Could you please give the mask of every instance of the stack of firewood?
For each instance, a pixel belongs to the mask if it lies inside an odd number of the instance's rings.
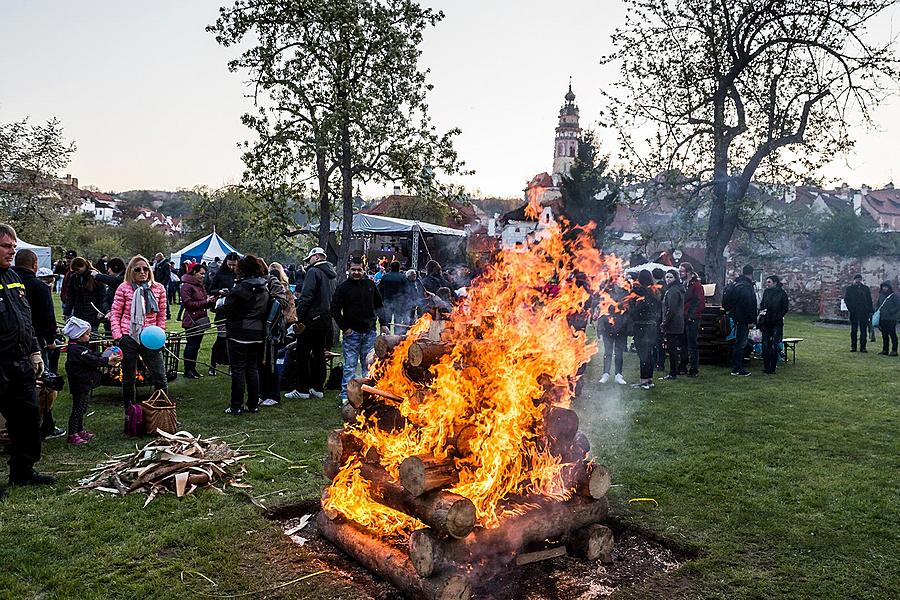
[[[79,487],[123,496],[129,493],[140,491],[147,493],[146,507],[159,493],[173,492],[179,497],[207,487],[224,492],[224,487],[249,488],[249,484],[239,482],[244,466],[236,472],[234,465],[249,455],[233,449],[224,441],[215,437],[201,438],[184,431],[172,434],[159,431],[160,437],[133,453],[114,456],[95,467],[89,476],[79,481]],[[223,483],[222,489],[215,487],[214,483]]]
[[[572,497],[564,502],[541,496],[509,499],[498,527],[485,528],[477,525],[475,505],[469,499],[449,491],[459,480],[454,460],[470,455],[475,426],[464,426],[448,444],[448,458],[440,460],[431,455],[410,456],[399,465],[399,480],[394,480],[382,465],[374,448],[365,452],[352,427],[361,413],[383,431],[405,426],[405,420],[396,405],[405,399],[377,388],[373,379],[357,378],[348,385],[348,404],[343,415],[349,426],[329,433],[324,473],[332,480],[348,462],[359,464],[360,474],[368,483],[371,500],[418,519],[427,526],[412,533],[405,548],[397,547],[344,517],[341,513],[327,508],[329,489],[325,489],[318,527],[325,536],[372,571],[390,581],[410,597],[447,600],[468,599],[477,584],[516,566],[568,554],[591,560],[611,561],[613,545],[612,531],[600,524],[607,518],[608,506],[606,496],[611,480],[607,469],[589,459],[590,442],[580,430],[576,412],[552,403],[559,398],[559,391],[545,384],[543,429],[547,448],[564,463],[562,477]],[[410,380],[428,382],[424,373],[450,350],[446,342],[422,339],[409,344],[405,367]],[[398,336],[379,336],[375,350],[382,359],[388,356],[403,340]]]

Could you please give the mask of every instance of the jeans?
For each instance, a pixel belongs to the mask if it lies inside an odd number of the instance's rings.
[[[682,346],[684,339],[684,333],[673,333],[665,335],[666,348],[669,360],[669,376],[673,377],[677,377],[678,371],[678,367],[682,353]]]
[[[898,337],[896,331],[896,327],[897,321],[880,320],[879,325],[881,332],[883,344],[883,353],[888,355],[889,349],[889,341],[890,343],[890,352],[897,353],[898,347]]]
[[[700,320],[689,319],[685,321],[685,331],[681,346],[681,370],[694,374],[699,373],[699,342]]]
[[[195,332],[188,336],[184,350],[184,373],[187,374],[196,372],[196,362],[203,339],[204,336],[199,332]]]
[[[858,315],[850,314],[851,328],[851,348],[856,351],[857,345],[857,338],[859,334],[859,348],[861,351],[866,349],[869,318],[869,315]]]
[[[319,392],[323,391],[326,378],[326,371],[325,352],[330,332],[324,329],[312,329],[306,328],[298,338],[296,355],[298,378],[298,384],[296,390],[305,393],[312,389]]]
[[[745,323],[739,323],[735,322],[735,339],[732,354],[732,372],[737,373],[743,370],[743,363],[746,345],[748,341],[749,325]]]
[[[365,374],[367,370],[366,365],[366,358],[368,354],[374,347],[376,336],[375,330],[364,333],[354,331],[349,335],[344,334],[343,341],[343,372],[341,390],[341,399],[347,399],[347,384],[356,374],[357,365],[361,365],[362,373]]]
[[[244,395],[246,390],[247,398],[246,405],[248,409],[258,408],[259,402],[259,378],[258,365],[260,361],[264,346],[263,342],[255,343],[239,343],[232,340],[228,340],[228,349],[231,371],[231,397],[230,404],[233,411],[241,409],[244,403]]]
[[[119,346],[122,351],[122,377],[123,399],[126,406],[136,403],[136,391],[135,382],[138,358],[140,357],[144,363],[146,374],[155,390],[167,390],[167,381],[162,353],[162,350],[151,350],[141,345],[129,335],[123,335],[119,342]]]
[[[654,370],[654,354],[658,344],[658,324],[654,322],[652,323],[634,323],[634,338],[639,358],[640,366],[640,379],[645,380],[652,379]]]
[[[35,386],[35,373],[29,358],[22,358],[0,364],[0,412],[6,420],[6,427],[10,438],[9,449],[9,456],[10,479],[24,479],[31,475],[33,466],[41,457],[41,440],[39,432],[40,415]]]
[[[659,324],[657,324],[657,332],[656,342],[654,346],[654,358],[657,371],[665,371],[665,366],[666,352],[664,346],[664,336],[659,334]]]
[[[398,335],[404,335],[408,329],[409,321],[409,316],[406,302],[397,300],[391,302],[385,303],[384,310],[385,316],[389,323],[393,322],[393,332]]]
[[[610,335],[604,332],[602,335],[604,349],[603,368],[603,373],[609,373],[613,357],[615,358],[615,374],[621,374],[623,367],[623,359],[625,351],[627,339],[627,333],[621,332],[616,335]]]
[[[772,374],[775,372],[780,353],[780,347],[783,337],[783,324],[775,324],[762,326],[761,327],[763,352],[764,372]]]

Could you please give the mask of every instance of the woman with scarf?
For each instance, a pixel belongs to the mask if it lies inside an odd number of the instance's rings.
[[[109,316],[113,339],[122,352],[122,379],[123,397],[126,407],[135,403],[135,381],[137,362],[139,356],[143,361],[154,389],[167,390],[167,381],[162,353],[163,349],[151,350],[143,346],[140,341],[140,335],[144,328],[155,325],[165,330],[167,311],[166,291],[163,286],[155,282],[149,262],[144,256],[137,255],[130,260],[126,268],[124,281],[117,289]]]
[[[189,272],[181,277],[181,283],[180,294],[184,311],[182,322],[183,329],[188,332],[184,353],[184,376],[188,379],[198,379],[203,376],[196,370],[196,362],[205,332],[211,326],[207,311],[216,299],[207,295],[203,282],[208,268],[202,264],[196,263]]]

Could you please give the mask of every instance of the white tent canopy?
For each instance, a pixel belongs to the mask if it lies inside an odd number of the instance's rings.
[[[358,213],[353,216],[353,233],[358,234],[391,235],[412,233],[417,227],[422,233],[463,237],[467,236],[465,231],[425,222],[383,216]]]
[[[643,264],[627,268],[625,270],[626,273],[638,273],[643,270],[652,271],[657,268],[666,271],[678,268],[655,262],[649,262]]]
[[[170,260],[174,262],[177,266],[181,266],[182,262],[190,260],[212,262],[216,258],[223,260],[228,253],[237,252],[234,247],[221,237],[215,232],[214,232],[186,246],[180,250],[171,254]]]
[[[47,268],[52,270],[51,248],[44,246],[35,246],[19,238],[16,242],[18,251],[27,249],[32,251],[37,255],[38,261],[38,268]]]

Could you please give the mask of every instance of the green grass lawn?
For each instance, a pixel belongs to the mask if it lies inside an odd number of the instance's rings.
[[[760,362],[751,363],[752,378],[733,378],[725,368],[704,367],[700,379],[658,383],[651,392],[591,383],[577,406],[596,458],[610,467],[616,485],[610,492],[612,514],[618,519],[697,551],[698,557],[678,571],[618,594],[625,598],[669,597],[734,598],[890,598],[900,589],[900,426],[898,358],[848,353],[848,331],[814,326],[809,317],[790,317],[785,335],[803,337],[796,365],[781,366],[776,377],[762,377]],[[323,568],[317,558],[288,540],[275,522],[268,521],[239,493],[223,495],[203,491],[182,499],[162,495],[143,509],[144,495],[118,497],[69,491],[78,479],[107,456],[135,448],[135,440],[123,437],[120,399],[114,390],[97,391],[87,426],[99,435],[89,446],[73,447],[60,438],[47,443],[40,469],[58,474],[60,485],[47,489],[14,489],[0,505],[0,588],[1,598],[178,598],[246,593],[269,588]],[[248,444],[260,444],[292,462],[261,453],[246,463],[254,497],[284,490],[263,499],[270,505],[319,496],[324,481],[320,471],[327,431],[341,424],[334,392],[322,400],[291,401],[237,418],[222,414],[228,402],[229,380],[222,376],[195,381],[178,380],[170,387],[179,400],[178,415],[184,429],[205,436],[249,435]],[[338,573],[327,573],[265,595],[286,598],[355,598],[353,584]],[[71,403],[63,392],[53,411],[64,426]],[[637,355],[626,356],[626,379],[637,379]],[[654,498],[659,504],[627,502],[636,497]],[[587,377],[598,380],[596,356]]]

